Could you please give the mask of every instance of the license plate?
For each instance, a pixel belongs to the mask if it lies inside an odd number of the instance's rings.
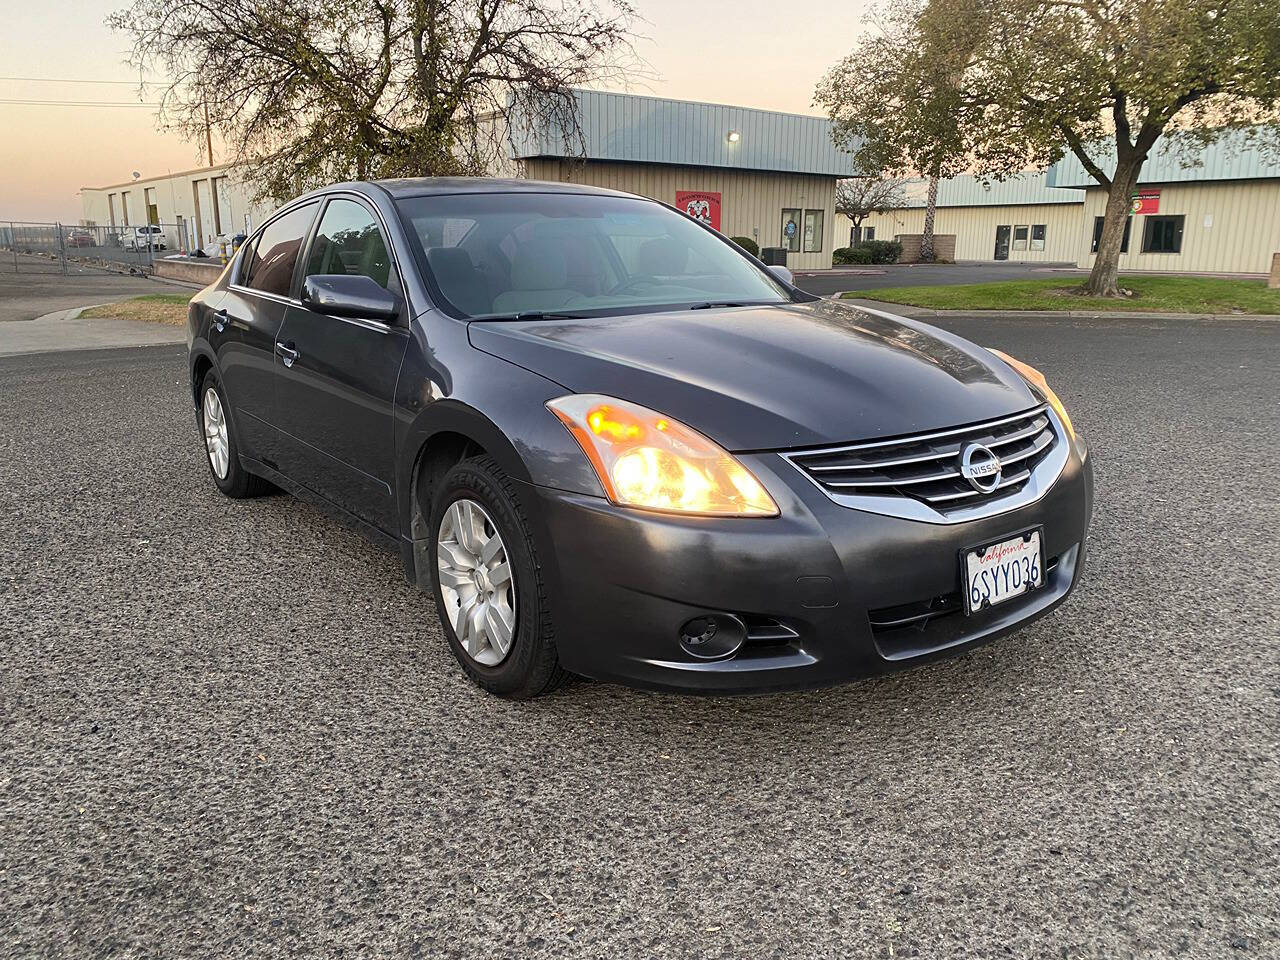
[[[964,551],[962,555],[962,571],[964,576],[966,613],[971,614],[1022,595],[1043,585],[1044,572],[1041,542],[1041,532],[1038,528],[985,546]]]

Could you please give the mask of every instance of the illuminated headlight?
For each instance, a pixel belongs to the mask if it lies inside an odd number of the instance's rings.
[[[686,425],[636,404],[602,395],[581,394],[561,397],[546,404],[574,436],[594,468],[610,501],[621,505],[668,512],[722,516],[769,517],[778,515],[778,507],[765,489],[745,467],[721,447]]]

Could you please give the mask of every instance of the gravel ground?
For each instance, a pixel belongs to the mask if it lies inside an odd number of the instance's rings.
[[[942,664],[831,690],[768,698],[699,700],[580,681],[537,703],[511,704],[479,693],[453,663],[426,601],[404,583],[396,561],[309,507],[281,495],[243,504],[220,498],[206,476],[184,388],[180,347],[0,359],[0,557],[0,957],[207,957],[309,955],[337,957],[1275,957],[1280,955],[1280,822],[1277,508],[1274,451],[1280,435],[1280,323],[946,321],[947,326],[1043,366],[1091,442],[1099,484],[1089,569],[1072,602],[1022,633]]]

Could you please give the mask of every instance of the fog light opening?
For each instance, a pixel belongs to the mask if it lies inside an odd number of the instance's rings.
[[[679,635],[681,646],[689,654],[700,659],[723,659],[733,656],[741,647],[746,637],[746,628],[742,620],[732,614],[712,613],[698,616],[689,620],[680,628]]]

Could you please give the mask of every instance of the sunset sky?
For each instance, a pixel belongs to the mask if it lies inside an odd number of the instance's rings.
[[[637,51],[651,66],[657,78],[625,88],[634,92],[811,114],[813,89],[825,70],[850,51],[867,7],[865,0],[813,0],[788,6],[773,0],[634,0],[645,21]],[[135,170],[145,177],[203,165],[202,146],[160,131],[154,109],[142,106],[77,106],[0,102],[0,218],[74,222],[80,215],[79,187],[127,181]],[[104,17],[125,5],[124,0],[45,0],[30,4],[7,4],[0,48],[0,100],[138,102],[138,75],[124,64],[130,42],[103,26]],[[40,79],[121,81],[117,83],[44,82]]]

